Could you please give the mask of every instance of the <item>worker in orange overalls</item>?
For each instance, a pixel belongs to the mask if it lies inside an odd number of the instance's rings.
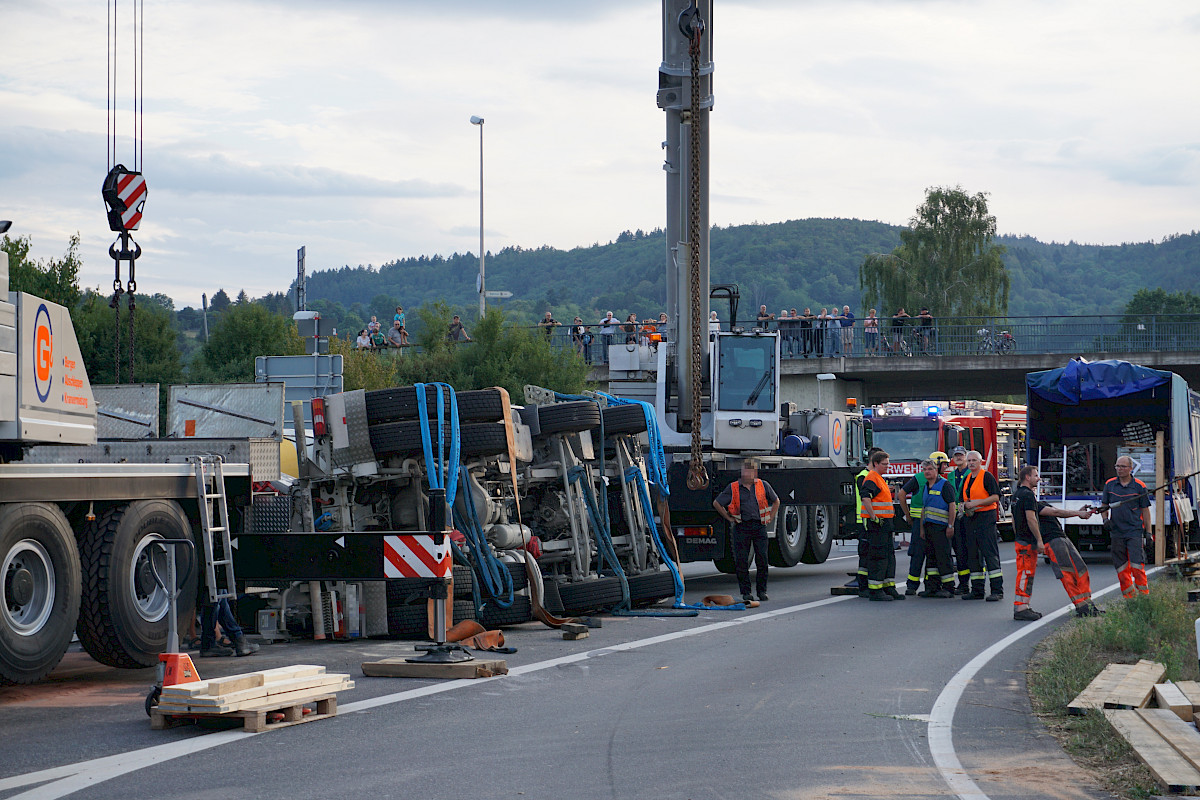
[[[1077,616],[1095,616],[1101,613],[1092,602],[1088,569],[1077,549],[1065,535],[1058,518],[1089,518],[1092,512],[1087,509],[1075,511],[1054,508],[1036,497],[1034,491],[1041,478],[1035,466],[1024,466],[1019,473],[1019,485],[1013,497],[1013,512],[1017,573],[1015,590],[1014,621],[1034,621],[1041,618],[1041,614],[1030,607],[1030,598],[1039,555],[1043,554],[1049,559],[1055,575],[1062,583],[1073,605]]]
[[[893,498],[883,474],[889,465],[889,454],[881,450],[869,458],[869,471],[859,482],[859,491],[862,498],[862,512],[867,534],[868,600],[879,601],[904,600],[904,595],[899,594],[895,587],[896,560],[892,537],[894,512]]]
[[[756,566],[756,584],[759,602],[767,600],[768,562],[768,541],[766,526],[774,521],[780,502],[775,490],[766,482],[758,478],[757,463],[754,459],[746,459],[742,465],[739,479],[726,487],[712,504],[720,516],[730,523],[736,573],[742,598],[747,603],[754,601],[749,576],[749,559],[752,547]]]

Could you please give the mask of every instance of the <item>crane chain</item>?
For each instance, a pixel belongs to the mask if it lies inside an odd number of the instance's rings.
[[[691,406],[692,410],[690,460],[687,482],[688,489],[695,491],[709,487],[709,478],[703,462],[701,447],[701,401],[703,334],[704,322],[701,318],[700,271],[701,206],[700,176],[701,162],[701,130],[700,59],[703,22],[697,15],[692,19],[689,47],[691,80],[690,113],[690,158],[689,249],[690,309]]]
[[[113,294],[108,305],[114,309],[115,318],[114,335],[114,384],[120,384],[120,359],[121,331],[120,298],[124,291],[119,277],[120,265],[119,260],[115,260],[115,269],[117,276],[113,282]]]

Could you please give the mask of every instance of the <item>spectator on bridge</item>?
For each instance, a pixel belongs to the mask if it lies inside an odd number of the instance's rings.
[[[635,313],[630,313],[625,321],[620,327],[625,335],[625,344],[637,344],[638,321]]]
[[[855,321],[855,316],[851,311],[849,305],[844,305],[840,316],[841,326],[840,337],[841,335],[841,350],[843,354],[849,356],[853,355],[853,336]]]
[[[905,324],[905,320],[911,318],[902,305],[893,316],[891,325],[892,331],[892,340],[890,344],[890,349],[893,354],[898,354],[903,351],[902,340]]]
[[[965,516],[961,501],[963,497],[963,491],[968,470],[966,463],[966,447],[956,446],[951,454],[952,469],[947,473],[947,478],[953,485],[956,497],[960,500],[957,510],[958,517],[955,524],[955,534],[953,543],[958,579],[957,595],[967,595],[970,590],[970,575]]]
[[[721,330],[721,323],[717,313],[714,309],[710,314],[708,325],[710,340]]]
[[[368,331],[372,334],[381,331],[381,323],[377,319],[377,315],[372,315],[370,321],[368,325]]]
[[[538,327],[542,329],[545,335],[548,341],[552,336],[554,328],[561,325],[558,321],[554,319],[550,310],[546,310],[543,319],[538,322]]]
[[[919,331],[922,354],[929,355],[934,347],[936,333],[934,327],[934,319],[928,307],[922,307],[918,316],[920,331]]]
[[[576,316],[572,322],[571,331],[571,338],[572,344],[576,352],[584,358],[585,362],[590,365],[592,363],[591,359],[590,344],[592,340],[592,336],[588,331],[588,327],[583,324],[581,317]]]
[[[455,314],[448,328],[447,336],[447,340],[454,342],[471,342],[472,340],[467,333],[459,315]]]
[[[614,312],[608,311],[599,323],[599,332],[601,336],[602,356],[602,363],[607,363],[609,347],[613,344],[613,338],[617,333],[619,329],[619,323],[614,316]]]
[[[878,320],[876,308],[871,308],[868,315],[864,320],[864,342],[866,354],[871,355],[878,354],[879,318]]]
[[[387,343],[389,347],[400,347],[405,344],[403,332],[400,320],[394,320],[393,327],[389,329],[387,336]]]
[[[816,318],[809,307],[806,307],[803,314],[800,317],[800,321],[799,325],[804,357],[808,358],[814,351],[813,333],[814,322]]]
[[[895,587],[896,562],[893,541],[893,528],[894,506],[890,489],[883,476],[890,463],[889,454],[881,450],[869,457],[869,471],[858,483],[862,504],[861,516],[864,520],[867,536],[867,568],[868,598],[873,601],[903,600],[904,596],[898,593]]]
[[[770,330],[770,322],[774,319],[774,315],[767,311],[767,306],[764,304],[760,306],[756,320],[757,327],[765,331]]]
[[[796,308],[791,308],[788,313],[782,314],[778,324],[781,336],[781,354],[786,348],[787,356],[799,355],[800,347],[799,332],[800,319]]]
[[[714,508],[730,525],[737,578],[744,603],[753,602],[749,577],[749,555],[752,547],[756,566],[756,585],[759,602],[767,602],[768,564],[768,542],[766,526],[773,523],[781,501],[770,484],[758,478],[757,463],[754,459],[746,459],[742,464],[739,479],[727,486],[713,502]]]
[[[401,328],[404,328],[405,324],[405,314],[402,306],[397,306],[395,310],[394,321],[399,321],[401,324]]]
[[[388,340],[384,333],[378,327],[370,333],[371,347],[374,349],[385,349],[388,345]]]
[[[968,560],[970,569],[971,593],[964,595],[962,599],[984,599],[985,580],[990,586],[990,592],[985,598],[990,602],[995,602],[1003,599],[1003,576],[999,558],[997,525],[1000,488],[996,477],[983,468],[982,454],[972,449],[966,453],[966,465],[968,470],[962,494],[967,530]]]
[[[1013,518],[1017,572],[1015,588],[1014,621],[1035,621],[1043,616],[1029,605],[1039,555],[1044,555],[1049,561],[1056,577],[1061,581],[1074,607],[1077,616],[1097,616],[1100,612],[1092,602],[1088,569],[1077,549],[1065,535],[1058,518],[1075,517],[1086,519],[1092,515],[1090,510],[1071,511],[1054,508],[1034,495],[1041,477],[1036,467],[1028,465],[1020,470],[1018,487],[1013,497]]]
[[[827,324],[829,316],[827,308],[822,308],[820,314],[818,314],[813,322],[813,336],[815,352],[817,358],[823,357],[825,353],[825,345]]]
[[[658,341],[664,342],[668,340],[670,321],[666,312],[660,312],[657,322],[655,323],[659,337]]]
[[[359,334],[356,340],[356,349],[368,349],[372,347],[371,338],[366,328],[360,330]]]
[[[1128,456],[1120,456],[1115,463],[1116,476],[1106,482],[1100,500],[1102,507],[1120,503],[1116,508],[1100,508],[1101,515],[1110,534],[1113,563],[1116,568],[1123,596],[1129,599],[1139,593],[1148,595],[1148,583],[1145,571],[1144,538],[1151,530],[1150,502],[1147,488],[1143,482],[1133,477],[1133,460]]]

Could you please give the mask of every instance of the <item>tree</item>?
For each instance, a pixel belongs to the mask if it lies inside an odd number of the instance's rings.
[[[231,304],[230,298],[222,287],[209,299],[209,310],[215,313],[219,313],[229,308]]]
[[[31,245],[30,237],[20,237],[13,239],[5,234],[0,241],[0,249],[9,254],[9,290],[28,292],[72,310],[80,299],[80,289],[78,285],[78,272],[82,263],[78,255],[80,236],[76,234],[69,238],[67,251],[61,259],[51,259],[44,261],[30,259],[28,255]]]
[[[170,313],[151,298],[138,295],[134,321],[134,380],[139,383],[157,383],[165,386],[182,382],[183,372],[180,352]],[[92,384],[114,384],[115,339],[117,332],[114,312],[105,296],[89,290],[72,315],[80,350]],[[121,376],[126,383],[130,381],[128,370],[128,310],[122,302],[120,330]]]
[[[243,288],[239,293],[236,300],[236,305],[244,305],[251,301],[246,291]]]
[[[230,306],[211,327],[209,340],[202,348],[190,370],[192,380],[202,382],[250,382],[254,380],[254,359],[260,355],[294,355],[303,353],[303,344],[290,320],[282,316],[274,314],[257,303]]]
[[[912,311],[927,305],[937,317],[975,317],[1007,314],[1010,277],[1003,260],[1005,246],[993,244],[996,233],[996,219],[988,211],[986,193],[969,195],[960,188],[933,187],[927,190],[926,199],[911,219],[908,228],[900,232],[901,245],[887,254],[874,253],[866,257],[859,270],[859,280],[866,306],[878,306],[884,314],[902,306]]]
[[[1167,293],[1163,288],[1154,289],[1140,288],[1126,305],[1124,311],[1127,317],[1143,319],[1155,315],[1191,315],[1200,314],[1200,296],[1188,290]]]

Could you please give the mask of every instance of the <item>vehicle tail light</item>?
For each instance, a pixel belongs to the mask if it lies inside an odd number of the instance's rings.
[[[327,428],[325,416],[325,402],[323,398],[313,398],[311,401],[313,430],[315,436],[323,436],[327,435]]]

